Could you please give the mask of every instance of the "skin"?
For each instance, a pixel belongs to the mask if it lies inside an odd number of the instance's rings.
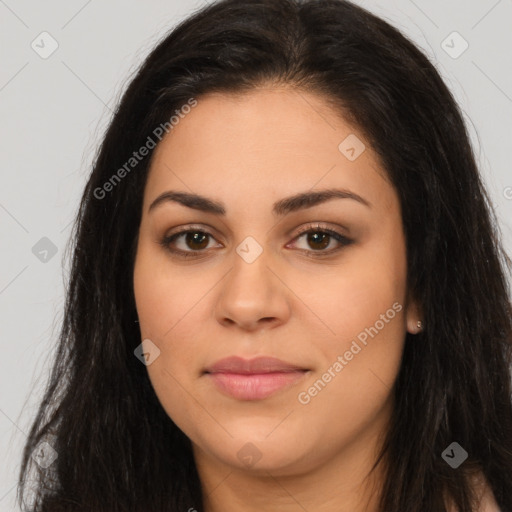
[[[203,491],[206,512],[257,511],[265,510],[339,512],[375,511],[384,470],[381,466],[367,479],[393,410],[391,390],[399,369],[406,332],[416,333],[420,312],[415,302],[407,301],[405,241],[398,197],[365,137],[330,108],[322,97],[287,87],[267,87],[239,95],[210,94],[198,98],[198,103],[155,148],[145,191],[134,273],[134,286],[141,336],[157,345],[161,353],[146,367],[152,384],[165,411],[191,440]],[[206,366],[232,354],[247,358],[261,355],[272,356],[310,370],[300,381],[263,400],[245,401],[222,395],[203,372]],[[306,404],[299,403],[298,394],[307,390],[347,351],[360,333],[374,324],[397,302],[403,308]],[[345,188],[369,201],[370,207],[354,200],[337,198],[281,216],[272,213],[273,202],[299,193],[331,188]],[[149,211],[149,205],[162,193],[170,190],[200,194],[225,205],[225,216],[204,212],[168,201]],[[212,234],[203,244],[187,242],[184,236],[174,241],[174,248],[201,254],[187,259],[171,253],[159,243],[164,237],[191,224]],[[346,247],[329,237],[325,248],[297,232],[317,221],[354,241]],[[367,148],[352,162],[337,147],[350,134],[355,134]],[[250,264],[235,249],[250,235],[264,251]],[[250,466],[236,454],[249,442],[260,459]],[[314,256],[322,251],[329,256]]]

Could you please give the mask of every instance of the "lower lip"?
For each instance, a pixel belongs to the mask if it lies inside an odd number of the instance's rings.
[[[303,378],[307,372],[305,371],[295,371],[291,372],[280,372],[260,374],[211,373],[207,374],[221,392],[239,400],[260,400],[268,397],[285,388],[294,384]]]

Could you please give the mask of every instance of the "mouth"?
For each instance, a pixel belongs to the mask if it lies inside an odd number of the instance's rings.
[[[220,392],[230,397],[240,400],[261,400],[271,396],[282,390],[291,386],[303,379],[310,370],[271,357],[260,357],[248,360],[238,357],[230,357],[221,360],[204,370],[204,375],[209,378]]]

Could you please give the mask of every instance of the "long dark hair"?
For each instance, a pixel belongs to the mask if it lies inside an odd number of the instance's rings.
[[[143,195],[151,154],[126,166],[135,151],[149,142],[177,109],[208,92],[245,92],[261,85],[283,84],[322,95],[335,110],[357,126],[376,151],[400,199],[406,237],[409,293],[419,301],[426,328],[419,336],[407,335],[401,367],[395,387],[396,408],[381,456],[387,467],[381,502],[381,512],[445,512],[445,499],[449,497],[461,512],[471,511],[471,476],[479,471],[486,477],[503,512],[512,511],[512,411],[511,394],[512,308],[507,283],[511,263],[502,247],[496,219],[480,177],[461,112],[434,66],[412,42],[384,21],[346,0],[222,0],[198,11],[175,27],[151,52],[123,95],[102,143],[83,194],[73,230],[73,253],[64,318],[52,374],[24,451],[18,491],[19,504],[32,512],[107,511],[144,512],[202,510],[202,492],[189,441],[163,410],[150,383],[145,366],[133,355],[141,340],[131,282]],[[467,460],[455,470],[442,458],[442,452],[455,441],[469,454]],[[46,470],[34,462],[32,455],[45,439],[59,456]],[[28,505],[28,489],[35,491]]]

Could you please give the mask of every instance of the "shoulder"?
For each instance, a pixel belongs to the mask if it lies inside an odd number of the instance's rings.
[[[481,473],[471,479],[473,480],[473,486],[477,499],[477,504],[475,512],[501,512],[498,506],[491,488],[484,476]],[[448,512],[457,512],[457,508],[451,502],[448,508]]]
[[[482,490],[478,512],[500,512],[496,501],[493,493],[490,487],[487,483],[483,483]]]

